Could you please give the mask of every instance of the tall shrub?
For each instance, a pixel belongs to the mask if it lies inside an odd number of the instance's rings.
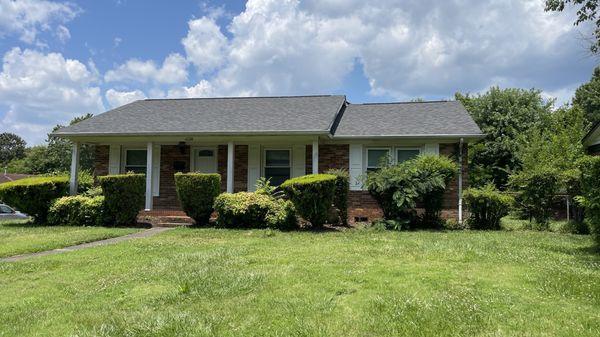
[[[105,197],[105,209],[107,222],[117,225],[130,225],[135,223],[139,211],[143,209],[145,196],[145,174],[123,174],[121,175],[111,175],[98,177]]]
[[[53,200],[68,195],[69,185],[68,177],[60,176],[54,177],[35,177],[18,180],[13,182],[5,183],[0,185],[0,200],[33,217],[35,222],[40,224],[46,222],[48,211]]]
[[[220,194],[220,184],[221,178],[219,174],[187,173],[175,173],[175,184],[178,197],[183,209],[187,215],[194,219],[197,225],[203,225],[208,223],[212,212],[215,199]]]
[[[442,223],[440,215],[443,205],[443,197],[447,186],[457,173],[458,167],[456,163],[447,157],[443,156],[424,155],[415,158],[413,164],[419,177],[417,179],[421,180],[424,189],[419,198],[423,205],[424,209],[424,213],[422,219],[422,224],[426,227],[440,227]]]
[[[468,224],[471,229],[500,229],[500,224],[501,218],[508,214],[510,208],[514,202],[514,198],[510,195],[504,194],[497,190],[494,185],[489,184],[481,188],[473,188],[466,190],[463,196],[467,209],[469,210],[470,216],[468,220]]]
[[[347,170],[343,169],[330,169],[325,172],[327,174],[331,174],[336,176],[334,201],[333,202],[334,206],[338,209],[341,224],[345,226],[348,225],[348,206],[349,184],[349,174]]]
[[[312,174],[286,180],[281,186],[294,205],[297,211],[303,218],[311,223],[315,227],[321,227],[327,220],[328,212],[333,203],[335,191],[336,176],[329,174]]]
[[[600,157],[596,156],[597,157],[588,157],[580,161],[582,194],[578,199],[585,208],[585,213],[591,232],[595,239],[597,244],[600,245]]]
[[[558,192],[560,185],[560,176],[557,171],[549,168],[540,168],[529,171],[525,171],[512,175],[510,181],[511,187],[518,193],[516,199],[518,206],[522,208],[529,217],[530,221],[533,220],[543,228],[548,228],[549,219],[552,215],[552,206],[554,195]]]

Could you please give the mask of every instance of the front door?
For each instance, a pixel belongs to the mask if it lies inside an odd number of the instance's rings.
[[[217,153],[216,148],[204,147],[202,148],[195,148],[193,152],[194,160],[193,159],[194,169],[195,172],[208,173],[217,173]]]

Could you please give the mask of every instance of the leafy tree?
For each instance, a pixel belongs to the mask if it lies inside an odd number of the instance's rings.
[[[19,136],[15,134],[6,132],[1,134],[0,135],[0,164],[4,165],[10,161],[14,159],[20,159],[25,156],[26,142]]]
[[[497,188],[502,189],[506,188],[510,173],[520,168],[521,164],[516,152],[519,147],[519,136],[531,129],[546,123],[552,111],[553,103],[542,98],[541,91],[533,89],[528,90],[515,88],[500,89],[499,87],[491,87],[486,93],[475,95],[456,93],[454,97],[462,103],[486,136],[483,140],[475,144],[470,144],[469,151],[470,177],[472,186],[483,186],[492,182]]]
[[[545,11],[563,11],[569,3],[575,6],[579,6],[577,13],[577,19],[574,23],[575,26],[589,21],[596,25],[593,34],[593,38],[591,42],[590,51],[595,54],[600,52],[600,17],[598,17],[598,12],[600,4],[598,0],[546,0],[545,5]]]
[[[592,125],[600,121],[600,67],[595,67],[592,77],[590,81],[581,85],[576,91],[573,100],[573,105],[578,107],[584,111],[588,125]]]

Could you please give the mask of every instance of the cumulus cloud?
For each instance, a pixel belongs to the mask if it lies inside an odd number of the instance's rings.
[[[182,41],[188,58],[205,77],[200,87],[220,95],[236,95],[289,94],[327,92],[340,88],[355,66],[360,63],[371,88],[370,94],[390,96],[401,99],[416,97],[451,97],[455,91],[480,91],[491,85],[534,87],[555,91],[578,82],[583,72],[589,72],[592,61],[581,60],[585,47],[572,24],[572,13],[545,13],[542,0],[472,1],[453,1],[415,0],[402,2],[383,0],[377,2],[326,0],[300,2],[295,0],[249,0],[243,12],[233,18],[227,26],[229,38],[225,36],[211,16],[190,21],[188,35]]]
[[[0,72],[0,104],[8,108],[6,114],[0,122],[0,130],[14,132],[24,136],[29,143],[38,143],[42,141],[51,127],[59,123],[64,124],[70,121],[73,117],[87,113],[98,113],[104,109],[101,98],[100,89],[95,85],[98,80],[93,71],[86,65],[76,60],[66,59],[59,53],[44,53],[27,49],[13,48],[3,56],[2,72]]]
[[[148,97],[140,90],[126,91],[118,91],[114,89],[108,89],[105,94],[105,96],[111,108],[115,108],[129,103],[134,101],[144,99]]]
[[[62,24],[72,20],[81,11],[78,7],[69,3],[61,3],[43,0],[21,0],[17,1],[9,0],[0,0],[0,37],[9,34],[16,34],[24,42],[30,44],[43,44],[36,39],[40,31],[45,31],[57,29],[56,33],[60,40],[66,37],[67,29]]]
[[[162,84],[172,84],[186,82],[188,77],[187,68],[187,62],[184,57],[177,53],[173,53],[166,57],[161,67],[157,66],[155,62],[151,60],[144,61],[136,59],[131,59],[114,69],[107,72],[104,77],[107,82],[136,82]]]

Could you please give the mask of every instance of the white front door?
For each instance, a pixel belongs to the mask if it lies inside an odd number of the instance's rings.
[[[203,147],[201,148],[194,148],[193,153],[194,160],[193,161],[193,171],[197,172],[206,173],[217,173],[217,149],[210,147]]]

